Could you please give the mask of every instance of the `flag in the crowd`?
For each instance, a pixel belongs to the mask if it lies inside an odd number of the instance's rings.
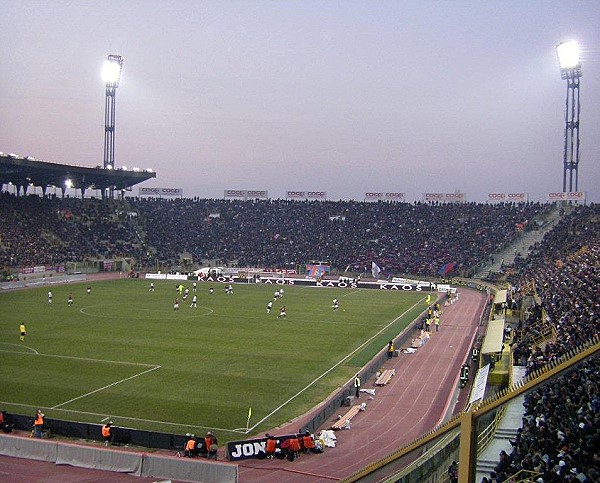
[[[454,268],[455,264],[454,262],[450,262],[445,264],[439,269],[438,274],[443,276],[446,275],[451,272]]]
[[[374,262],[372,262],[371,271],[373,278],[378,279],[381,272],[381,270],[379,266]]]

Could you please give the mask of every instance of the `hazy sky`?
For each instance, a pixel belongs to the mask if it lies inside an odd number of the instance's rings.
[[[580,41],[583,52],[582,64],[579,189],[588,192],[588,200],[600,202],[600,1],[591,1],[348,1],[226,1],[59,1],[0,0],[0,150],[49,161],[93,167],[103,163],[105,89],[100,74],[105,55],[116,54],[125,57],[121,84],[116,93],[116,166],[154,168],[158,178],[140,186],[183,188],[185,196],[222,197],[225,189],[267,189],[271,198],[284,197],[287,190],[327,190],[328,199],[361,199],[366,191],[405,192],[408,200],[420,199],[423,192],[465,192],[469,200],[482,201],[488,192],[528,192],[534,201],[551,191],[561,191],[566,83],[561,80],[554,46],[569,37]]]

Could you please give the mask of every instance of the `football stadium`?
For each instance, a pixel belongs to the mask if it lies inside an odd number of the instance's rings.
[[[415,3],[305,2],[179,2],[153,4],[85,6],[59,1],[55,6],[6,4],[7,32],[28,31],[27,42],[15,36],[10,75],[3,78],[3,130],[0,140],[0,204],[0,477],[1,481],[280,483],[362,482],[435,483],[590,483],[600,480],[600,323],[600,208],[594,175],[579,178],[582,62],[594,55],[569,38],[555,41],[555,82],[567,87],[564,111],[552,125],[546,109],[551,86],[530,79],[542,72],[540,44],[548,41],[546,6],[518,19],[505,6]],[[100,40],[87,42],[105,26],[122,53],[102,54],[102,107],[76,82],[90,83],[97,66],[83,60]],[[524,35],[531,43],[527,66],[507,60]],[[39,74],[58,72],[38,54],[50,48],[62,74],[39,85]],[[582,24],[597,28],[598,6],[582,5]],[[509,64],[519,69],[519,83],[532,99],[530,119]],[[104,135],[103,161],[87,161],[90,149]],[[116,123],[117,93],[125,88],[122,126]],[[516,134],[515,110],[529,123],[526,137]],[[557,151],[557,174],[550,182],[549,148]],[[96,115],[103,109],[102,133],[92,131]],[[49,17],[64,20],[64,26],[45,25]],[[457,57],[445,59],[452,38]],[[129,164],[154,164],[155,168],[126,168]],[[468,191],[447,187],[459,179]],[[512,109],[509,123],[500,121]]]
[[[561,467],[592,480],[597,471],[593,457],[596,438],[598,230],[598,205],[542,203],[434,203],[160,198],[156,197],[84,198],[3,192],[0,197],[3,223],[0,340],[2,367],[3,455],[77,467],[114,470],[121,477],[131,474],[185,481],[260,481],[273,476],[279,481],[447,481],[467,467],[469,481],[486,474],[532,482]],[[438,219],[433,231],[411,229],[425,219]],[[3,176],[14,184],[11,159],[3,158]],[[51,177],[66,176],[71,167],[53,163]],[[209,433],[217,441],[214,460],[204,445]],[[103,446],[102,429],[111,422],[112,444]],[[557,455],[535,457],[548,445],[558,447]],[[197,451],[184,458],[189,440],[196,442]],[[336,240],[305,234],[336,232]],[[394,250],[400,240],[409,250]],[[275,437],[275,448],[266,447],[270,437]]]

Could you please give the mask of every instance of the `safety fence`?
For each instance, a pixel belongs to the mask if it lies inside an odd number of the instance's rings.
[[[238,479],[238,469],[236,465],[183,458],[160,456],[152,454],[119,450],[101,447],[95,447],[72,444],[51,440],[29,438],[16,435],[8,435],[0,434],[0,454],[7,456],[24,458],[50,462],[60,465],[65,465],[130,474],[135,476],[187,481],[215,483],[219,482],[236,483]]]

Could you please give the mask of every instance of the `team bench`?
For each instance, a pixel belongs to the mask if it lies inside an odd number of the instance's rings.
[[[331,429],[336,430],[342,429],[346,423],[346,421],[351,420],[360,410],[360,405],[355,405],[350,408],[344,415],[331,426]]]
[[[382,372],[376,380],[374,384],[377,386],[383,386],[389,383],[391,379],[395,374],[395,369],[387,369],[383,371]]]

